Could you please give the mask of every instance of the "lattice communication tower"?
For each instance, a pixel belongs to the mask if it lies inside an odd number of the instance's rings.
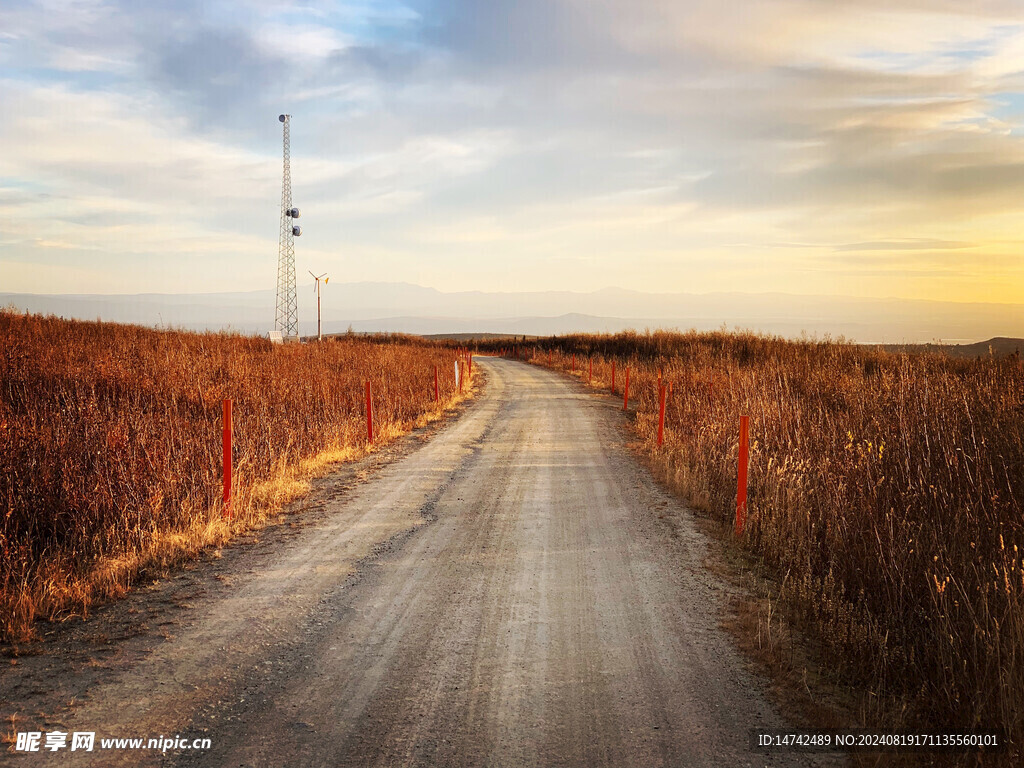
[[[290,172],[290,115],[281,114],[278,119],[283,125],[283,178],[276,305],[276,331],[281,335],[283,342],[299,341],[294,241],[294,237],[301,235],[301,227],[294,223],[300,215],[299,209],[292,207],[292,196]]]

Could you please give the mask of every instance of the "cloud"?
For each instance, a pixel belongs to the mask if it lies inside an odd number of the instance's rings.
[[[294,192],[308,219],[299,252],[349,265],[352,277],[405,277],[462,288],[507,286],[511,280],[623,285],[648,290],[673,279],[685,290],[730,288],[879,292],[920,296],[949,291],[909,261],[917,254],[986,255],[965,291],[1024,290],[1021,273],[1005,261],[1019,216],[1024,183],[1023,29],[1016,0],[964,3],[951,0],[749,0],[741,4],[709,0],[431,0],[356,2],[250,0],[236,3],[12,0],[0,8],[0,63],[8,74],[0,94],[13,117],[0,130],[7,151],[0,159],[0,248],[32,254],[39,244],[10,245],[10,231],[27,222],[42,240],[129,252],[134,241],[141,253],[208,252],[242,267],[243,242],[262,258],[274,258],[280,161],[278,112],[292,112]],[[892,270],[866,267],[867,255],[887,258]],[[4,190],[29,189],[36,195],[17,202]],[[860,255],[864,280],[848,280]]]
[[[853,251],[859,252],[866,251],[920,250],[956,250],[976,247],[977,243],[924,239],[910,239],[894,241],[880,241],[842,244],[835,246],[834,250],[842,252]]]

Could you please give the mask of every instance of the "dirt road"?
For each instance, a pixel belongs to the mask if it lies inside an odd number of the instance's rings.
[[[180,610],[170,636],[121,654],[108,673],[61,720],[62,727],[110,736],[182,735],[211,738],[210,750],[65,752],[14,756],[13,764],[235,766],[721,766],[806,764],[792,756],[753,755],[747,748],[750,727],[783,725],[719,626],[723,588],[702,564],[707,544],[680,503],[658,489],[624,449],[621,410],[554,373],[511,361],[479,359],[488,381],[484,393],[463,416],[431,439],[350,489],[322,488],[318,521],[256,556],[239,555],[219,583]]]

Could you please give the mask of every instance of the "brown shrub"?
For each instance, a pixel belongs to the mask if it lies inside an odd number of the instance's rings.
[[[84,612],[95,599],[121,593],[144,565],[166,565],[206,545],[221,543],[237,530],[261,524],[269,513],[305,489],[304,479],[327,462],[353,457],[366,450],[364,385],[373,383],[376,432],[385,440],[437,416],[455,400],[452,350],[403,338],[364,340],[352,336],[317,344],[275,346],[263,338],[150,330],[137,327],[0,313],[0,559],[0,639],[28,638],[34,616],[55,617]],[[221,402],[226,397],[234,400],[235,518],[221,519]],[[440,366],[442,403],[434,405],[434,364]]]
[[[861,684],[880,707],[864,714],[867,721],[907,705],[904,725],[996,729],[1019,745],[1024,741],[1024,369],[1017,358],[955,359],[938,354],[894,354],[842,342],[790,341],[748,334],[659,333],[549,338],[525,347],[535,363],[548,366],[548,349],[554,349],[551,366],[568,371],[575,353],[578,377],[587,382],[589,357],[594,359],[594,387],[609,387],[612,358],[617,361],[620,393],[624,368],[629,365],[636,432],[657,470],[692,502],[729,524],[734,514],[740,414],[750,415],[751,442],[749,520],[743,541],[787,580],[787,604],[822,641],[827,666],[843,679]],[[671,385],[665,446],[656,446],[659,371]]]

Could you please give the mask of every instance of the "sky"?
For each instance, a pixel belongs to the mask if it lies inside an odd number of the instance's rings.
[[[740,291],[1024,303],[1024,21],[1019,0],[399,0],[336,2],[152,0],[3,0],[0,11],[0,292],[65,293],[210,292],[273,288],[276,277],[281,181],[281,112],[291,113],[293,201],[303,210],[296,254],[300,284],[309,269],[345,281],[406,281],[445,290],[543,290]]]

